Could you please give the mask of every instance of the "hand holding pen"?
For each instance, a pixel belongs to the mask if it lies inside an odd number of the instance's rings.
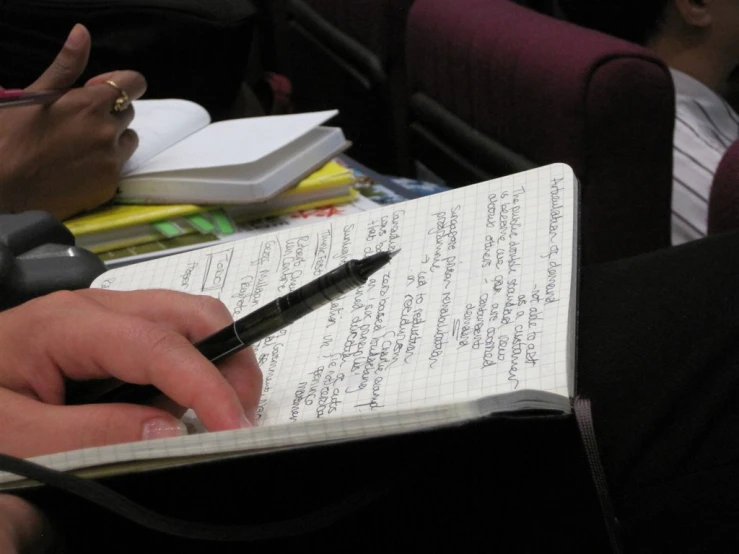
[[[123,291],[85,289],[48,294],[0,313],[0,435],[0,452],[22,457],[142,440],[182,436],[188,431],[179,419],[188,408],[194,410],[204,427],[210,431],[230,430],[250,426],[254,419],[262,388],[262,375],[252,349],[245,349],[214,366],[193,347],[193,343],[234,321],[223,302],[210,297],[163,290]],[[99,384],[111,381],[154,385],[165,394],[152,405],[121,403],[65,405],[66,382]]]
[[[197,350],[213,363],[218,363],[289,325],[330,302],[340,298],[349,291],[365,284],[370,276],[389,263],[397,252],[380,252],[360,260],[352,260],[299,288],[263,306],[195,344]],[[162,392],[153,386],[141,386],[125,383],[91,399],[67,397],[69,403],[85,401],[99,403],[125,402],[132,403],[147,403],[156,399]]]
[[[90,35],[82,25],[76,25],[58,56],[47,70],[25,90],[11,89],[0,90],[0,155],[13,163],[0,164],[0,211],[15,211],[41,208],[61,219],[102,204],[113,196],[117,188],[122,166],[138,147],[138,137],[129,127],[134,115],[130,103],[145,93],[146,83],[142,75],[132,71],[117,71],[95,77],[81,87],[73,88],[87,66],[91,43]]]
[[[91,289],[53,293],[0,313],[0,376],[0,452],[22,457],[142,440],[181,436],[187,431],[179,419],[187,408],[193,409],[204,426],[211,432],[249,427],[254,420],[262,389],[262,375],[254,354],[247,344],[265,337],[365,282],[370,273],[386,265],[393,255],[383,252],[367,259],[351,261],[234,323],[227,306],[212,297],[164,290],[119,291]],[[158,396],[152,406],[127,402],[68,404],[67,383],[91,384],[123,382],[127,385],[116,392],[121,399],[142,401]]]

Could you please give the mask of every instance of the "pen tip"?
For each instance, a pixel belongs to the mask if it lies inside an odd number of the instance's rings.
[[[402,249],[398,249],[389,253],[389,256],[391,259],[397,255],[401,250]]]

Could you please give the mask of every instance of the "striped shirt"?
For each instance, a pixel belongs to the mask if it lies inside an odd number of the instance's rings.
[[[729,146],[739,138],[739,116],[717,93],[687,74],[671,68],[676,94],[676,116],[674,138],[672,215],[672,243],[676,245],[703,237],[707,233],[708,202],[714,174],[718,165]]]

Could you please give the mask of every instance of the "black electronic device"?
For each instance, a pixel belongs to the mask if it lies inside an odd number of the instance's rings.
[[[106,270],[103,262],[91,252],[76,246],[74,237],[66,227],[45,211],[28,211],[16,214],[0,214],[0,309],[7,309],[39,296],[60,290],[74,290],[88,287],[96,277]]]

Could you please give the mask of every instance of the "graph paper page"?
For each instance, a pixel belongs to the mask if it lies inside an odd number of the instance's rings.
[[[400,253],[364,286],[254,345],[264,377],[264,389],[257,416],[260,426],[458,402],[495,394],[534,389],[568,396],[568,345],[575,228],[575,179],[569,166],[556,164],[507,177],[318,224],[296,228],[109,271],[92,286],[120,290],[164,288],[219,297],[237,319],[353,258],[358,259],[379,251],[401,249]]]

